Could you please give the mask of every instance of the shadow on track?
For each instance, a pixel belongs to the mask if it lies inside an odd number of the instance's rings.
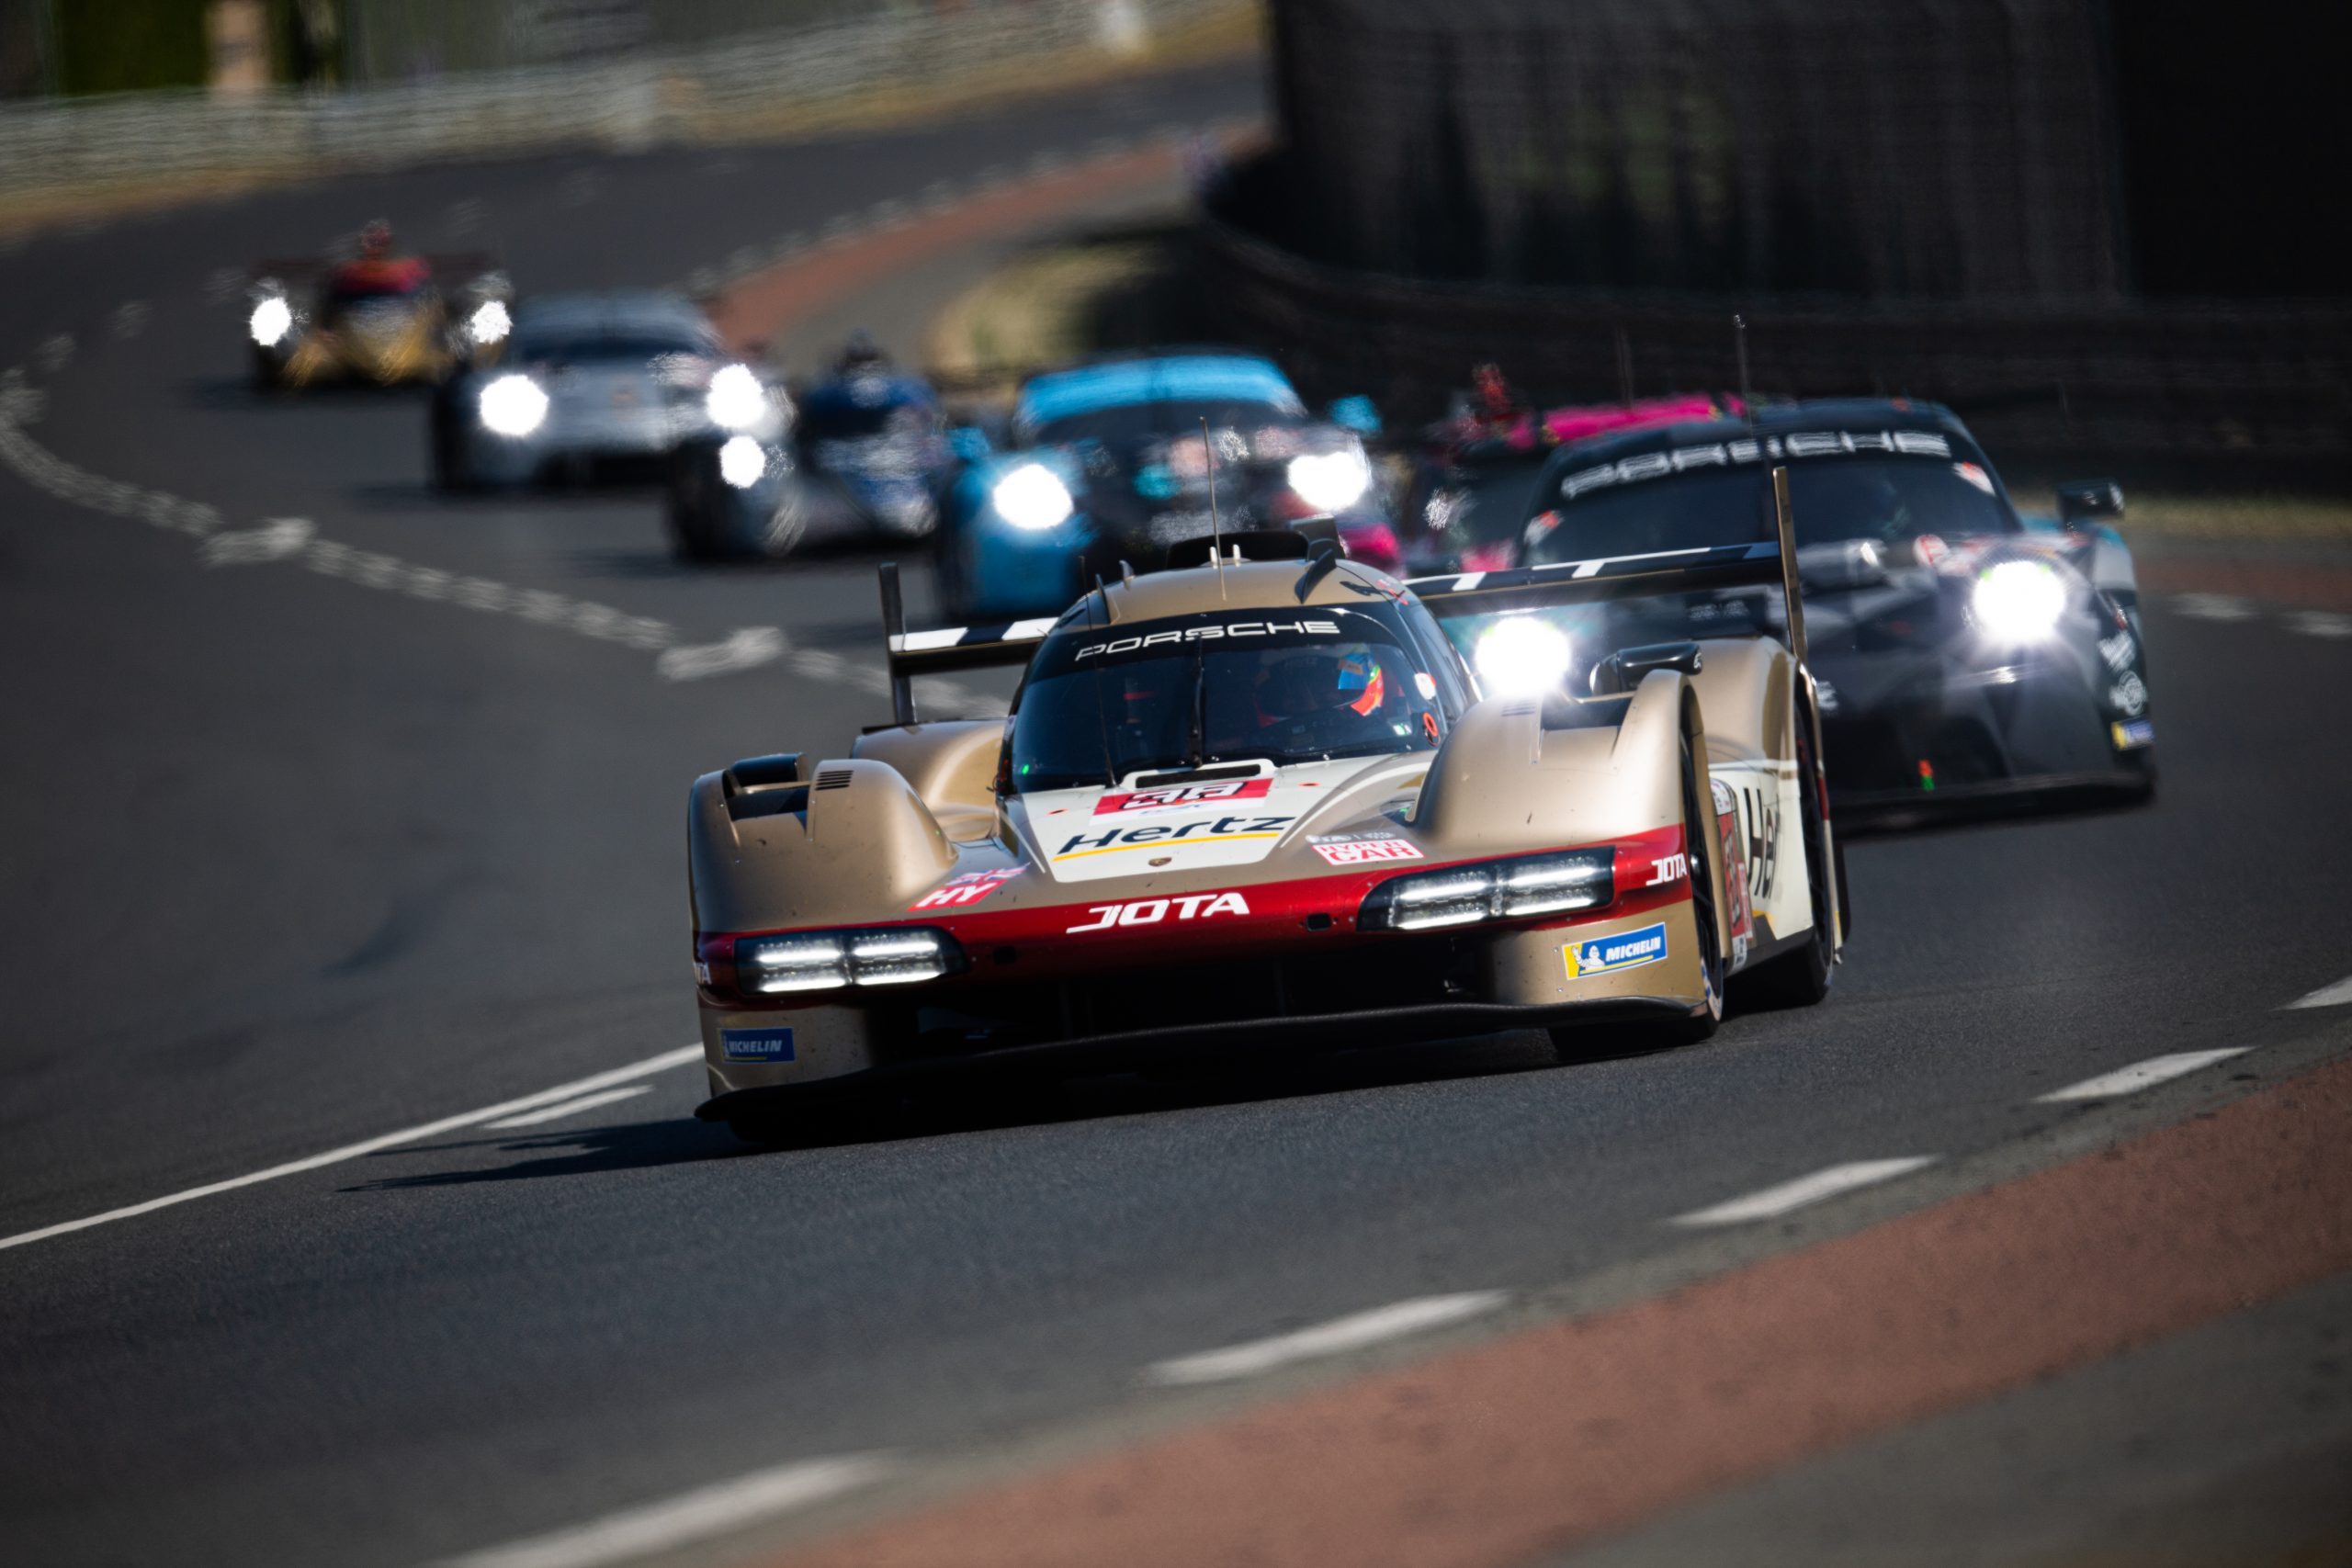
[[[1075,1077],[1011,1074],[986,1068],[931,1079],[910,1090],[824,1100],[808,1107],[805,1127],[768,1148],[742,1144],[726,1127],[684,1118],[492,1137],[436,1147],[441,1153],[464,1153],[483,1161],[471,1168],[445,1170],[352,1185],[345,1192],[373,1192],[595,1175],[725,1159],[814,1153],[831,1148],[990,1133],[1122,1116],[1152,1114],[1515,1074],[1554,1067],[1557,1063],[1543,1035],[1521,1032],[1468,1039],[1243,1060],[1214,1059],[1151,1070]],[[1639,1056],[1658,1048],[1642,1031],[1595,1030],[1577,1066]],[[379,1157],[415,1157],[416,1149],[402,1149]]]

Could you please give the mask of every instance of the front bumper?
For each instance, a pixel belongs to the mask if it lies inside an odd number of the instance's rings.
[[[1270,1047],[1389,1043],[1557,1025],[1686,1017],[1703,997],[1688,890],[1679,897],[1553,925],[1343,938],[1293,938],[1272,952],[1205,955],[1192,963],[1170,952],[1148,967],[1125,963],[1091,972],[1018,979],[1019,964],[996,977],[875,992],[860,1005],[728,1007],[705,995],[700,1016],[713,1097],[928,1072],[975,1063],[1046,1066],[1106,1055],[1148,1061]],[[1656,961],[1603,972],[1576,972],[1565,952],[1663,928]]]
[[[2021,800],[2050,793],[2105,790],[2143,794],[2153,777],[2153,728],[2141,686],[2137,710],[2126,712],[2111,703],[2112,688],[2095,689],[2075,660],[2062,651],[2037,660],[1987,670],[1963,669],[1933,656],[1831,656],[1815,659],[1814,669],[1826,686],[1821,716],[1825,758],[1834,807],[1840,813],[1920,812]]]

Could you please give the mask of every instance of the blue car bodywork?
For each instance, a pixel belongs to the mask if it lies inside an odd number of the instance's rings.
[[[1353,432],[1311,420],[1296,390],[1275,365],[1253,355],[1195,352],[1130,358],[1036,376],[1023,386],[1011,416],[1009,446],[990,449],[971,431],[956,433],[960,466],[946,483],[941,509],[939,560],[943,601],[952,615],[967,619],[1015,618],[1059,613],[1099,575],[1115,572],[1122,559],[1149,570],[1171,542],[1211,531],[1210,488],[1214,484],[1219,525],[1229,529],[1290,525],[1310,508],[1270,505],[1283,466],[1303,454],[1363,451]],[[999,489],[1027,468],[1042,469],[1069,497],[1067,515],[1049,504],[1017,521],[1005,515]],[[1210,477],[1171,459],[1202,450],[1204,422],[1217,433],[1218,455]],[[1027,487],[1052,497],[1053,488],[1038,479]]]

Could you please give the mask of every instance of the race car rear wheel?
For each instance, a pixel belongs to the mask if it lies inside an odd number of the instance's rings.
[[[1797,949],[1769,961],[1742,977],[1743,998],[1781,1007],[1813,1006],[1826,998],[1834,977],[1835,947],[1827,918],[1834,871],[1825,841],[1827,837],[1823,815],[1820,771],[1813,751],[1810,720],[1801,708],[1795,728],[1801,829],[1814,921],[1806,941]]]

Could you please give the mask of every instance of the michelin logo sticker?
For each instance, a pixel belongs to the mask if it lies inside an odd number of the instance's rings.
[[[795,1059],[794,1030],[789,1027],[753,1030],[721,1030],[723,1055],[729,1062],[766,1063],[790,1062]]]
[[[1668,954],[1667,927],[1661,923],[1636,931],[1572,943],[1562,950],[1569,980],[1642,966],[1664,961]]]

